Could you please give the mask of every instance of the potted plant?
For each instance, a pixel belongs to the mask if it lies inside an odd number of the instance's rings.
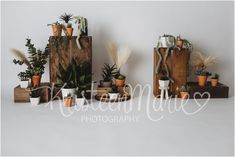
[[[78,89],[76,93],[77,97],[76,99],[76,103],[79,107],[80,106],[84,105],[85,102],[84,91],[82,91]]]
[[[24,54],[24,53],[16,49],[12,49],[12,50],[18,58],[18,60],[14,59],[13,62],[16,64],[22,65],[23,64],[27,65],[27,70],[25,71],[29,78],[30,77],[31,79],[31,83],[33,87],[39,86],[40,84],[42,74],[44,73],[45,65],[47,63],[47,59],[49,54],[48,52],[48,48],[47,46],[44,52],[38,49],[38,50],[33,46],[35,45],[31,43],[31,39],[26,38],[27,41],[25,46],[28,48],[28,59]]]
[[[20,80],[20,87],[23,88],[27,88],[28,86],[29,78],[27,77],[29,77],[27,73],[25,72],[20,72],[18,75],[18,76]]]
[[[198,85],[201,86],[205,86],[208,76],[209,76],[212,74],[207,71],[206,70],[208,66],[215,64],[215,58],[210,56],[207,57],[203,55],[199,52],[195,52],[191,55],[192,60],[192,64],[195,69],[196,67],[195,74],[196,76],[197,74],[198,81]]]
[[[198,69],[195,71],[195,75],[197,75],[198,83],[199,86],[205,86],[207,81],[208,76],[211,76],[211,72],[210,74],[209,72],[202,69]]]
[[[116,69],[115,64],[113,66],[109,66],[111,65],[105,63],[102,69],[102,76],[103,80],[100,81],[100,86],[103,87],[111,87],[112,85],[112,81],[113,77],[116,75],[116,71],[117,67]]]
[[[123,75],[118,72],[115,76],[115,85],[119,87],[123,87],[125,84],[125,80],[126,76]]]
[[[112,87],[112,91],[108,93],[110,101],[111,100],[116,100],[118,98],[119,94],[118,90],[118,86],[114,85]]]
[[[179,90],[180,92],[181,98],[184,99],[188,99],[189,97],[190,87],[188,85],[185,85],[181,86]]]
[[[57,86],[61,87],[62,95],[63,98],[69,95],[73,97],[75,96],[75,94],[77,86],[77,80],[76,67],[76,63],[73,59],[72,61],[68,66],[66,69],[60,64],[59,65],[59,74],[57,76],[59,80],[59,82],[57,82]]]
[[[41,90],[40,89],[32,88],[31,89],[29,94],[30,96],[30,103],[35,106],[39,104],[40,102]]]
[[[61,36],[63,27],[62,23],[61,25],[57,20],[57,22],[50,24],[46,25],[48,26],[52,26],[53,37],[54,36]]]
[[[169,86],[170,81],[168,77],[164,75],[165,76],[161,76],[159,80],[159,87],[165,88]]]
[[[65,26],[66,30],[65,32],[67,36],[72,36],[73,32],[72,24],[68,22],[71,21],[73,19],[73,15],[71,14],[64,13],[64,14],[60,16],[60,19],[64,21],[65,22]]]
[[[176,46],[180,48],[182,48],[184,43],[184,40],[179,36],[181,35],[177,36],[176,41]]]
[[[211,77],[211,86],[217,86],[219,78],[219,75],[215,73],[213,77]]]
[[[63,99],[64,105],[66,107],[71,107],[73,104],[73,96],[70,94],[66,95]]]

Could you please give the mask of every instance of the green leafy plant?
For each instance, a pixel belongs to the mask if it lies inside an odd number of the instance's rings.
[[[20,72],[18,75],[19,79],[22,81],[28,81],[29,79],[30,78],[28,73],[24,72]]]
[[[69,14],[65,13],[64,14],[60,16],[60,19],[64,21],[64,22],[68,24],[70,20],[71,21],[73,18],[73,14]]]
[[[112,85],[112,91],[109,93],[119,93],[118,88],[116,85]]]
[[[123,80],[127,77],[125,76],[122,74],[121,75],[119,72],[115,75],[115,79]]]
[[[112,79],[117,73],[116,69],[117,71],[117,69],[115,64],[111,66],[110,65],[105,63],[103,66],[102,71],[102,73],[103,81],[108,82],[112,81]]]
[[[219,79],[219,74],[215,73],[214,76],[211,77],[211,79]]]
[[[180,87],[179,91],[182,92],[189,92],[190,91],[190,87],[188,85],[184,85]]]
[[[211,76],[211,73],[207,71],[202,68],[197,68],[195,71],[195,75],[200,76]]]
[[[64,86],[64,88],[76,88],[77,86],[77,76],[76,65],[77,67],[75,60],[73,59],[66,69],[60,64],[59,65],[59,74],[57,76],[59,80],[59,83],[58,81],[57,86],[61,86],[60,87]]]
[[[27,70],[24,72],[27,73],[28,77],[30,77],[36,74],[38,75],[42,75],[44,72],[46,62],[47,64],[47,59],[49,54],[48,49],[48,45],[45,49],[44,52],[38,49],[38,51],[35,47],[34,44],[31,43],[31,39],[27,38],[26,41],[26,45],[25,45],[27,48],[28,57],[25,56],[24,53],[16,49],[11,49],[18,58],[18,61],[17,59],[13,59],[13,63],[15,64],[22,65],[24,64],[27,65]]]
[[[31,98],[36,98],[41,96],[41,89],[36,88],[32,88],[31,87],[30,92],[29,94]]]

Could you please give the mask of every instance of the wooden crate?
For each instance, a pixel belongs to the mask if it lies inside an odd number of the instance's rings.
[[[98,87],[97,90],[97,94],[95,95],[100,96],[104,95],[102,94],[107,94],[112,91],[112,88],[110,87]],[[124,87],[118,87],[118,91],[121,95],[129,93],[129,88],[126,84]]]
[[[207,82],[206,86],[202,87],[200,85],[199,87],[197,82],[188,82],[188,84],[190,87],[191,88],[190,93],[190,97],[191,99],[194,98],[194,97],[198,99],[203,98],[208,98],[208,93],[207,95],[205,92],[208,92],[210,94],[210,98],[228,98],[229,96],[229,87],[221,83],[217,83],[219,84],[215,87],[212,87],[210,82]],[[203,93],[204,93],[205,93],[204,95]],[[196,94],[197,93],[199,94]],[[195,96],[194,95],[195,93]]]
[[[188,49],[184,49],[178,50],[176,47],[173,51],[173,54],[169,53],[169,55],[165,63],[166,63],[168,67],[169,73],[171,77],[174,81],[174,83],[171,83],[170,86],[169,92],[173,94],[173,95],[177,95],[179,94],[177,90],[179,88],[183,85],[187,83],[187,79],[189,71],[189,53]],[[156,96],[160,95],[159,84],[158,82],[160,78],[159,74],[156,74],[156,66],[159,59],[157,52],[157,48],[154,48],[154,55],[153,74],[153,94]],[[164,57],[166,49],[167,48],[161,48],[160,51],[162,58],[163,59]],[[164,65],[163,61],[162,59],[162,63],[159,65]]]
[[[73,58],[78,64],[84,63],[88,63],[92,64],[92,37],[90,36],[81,36],[80,41],[81,49],[78,48],[76,41],[77,36],[68,37],[64,36],[59,37],[53,36],[52,35],[49,39],[49,53],[50,73],[50,82],[53,83],[57,83],[57,76],[59,72],[59,64],[61,64],[66,69]],[[69,38],[69,42],[66,47],[62,48],[56,46],[54,40],[58,40],[59,45],[63,45],[64,42],[68,40]],[[90,74],[92,71],[92,69],[90,69]]]
[[[21,88],[19,84],[18,86],[14,88],[14,102],[18,103],[22,102],[22,103],[26,102],[30,102],[30,94],[29,96],[30,91],[30,87],[28,88]],[[50,83],[41,83],[41,86],[40,87],[42,91],[41,92],[41,97],[40,102],[49,102],[50,100]]]

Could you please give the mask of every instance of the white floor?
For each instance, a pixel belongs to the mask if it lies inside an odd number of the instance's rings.
[[[138,105],[138,98],[133,98],[134,111],[125,114],[123,108],[124,104],[112,104],[113,109],[121,106],[121,111],[105,111],[88,109],[87,111],[74,111],[70,117],[64,117],[61,113],[58,100],[53,102],[53,110],[51,110],[50,105],[42,104],[38,106],[32,106],[28,103],[13,103],[12,97],[2,96],[2,155],[233,155],[234,141],[233,129],[234,103],[233,98],[225,99],[216,99],[210,100],[196,115],[187,115],[181,109],[180,111],[172,110],[174,103],[172,102],[168,105],[164,106],[162,111],[152,111],[148,112],[147,97],[144,97],[141,104],[142,109],[139,112],[136,108]],[[94,122],[96,119],[84,122],[81,118],[99,116],[112,118],[115,117],[132,117],[132,121],[115,121],[104,122],[100,121]],[[194,100],[190,100],[184,108],[189,112],[196,111],[198,106]],[[93,107],[108,107],[108,104],[100,104],[94,100]],[[161,117],[161,120],[154,122],[149,119],[147,115],[156,119]],[[202,105],[207,100],[201,100],[198,102]],[[130,100],[126,106],[130,107]],[[178,99],[177,106],[178,108],[180,103]],[[67,108],[62,107],[64,112]],[[158,100],[155,104],[160,104]],[[133,117],[137,118],[135,122]]]

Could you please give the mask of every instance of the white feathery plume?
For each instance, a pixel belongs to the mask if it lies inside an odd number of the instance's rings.
[[[117,56],[117,60],[116,64],[118,69],[120,69],[127,61],[132,51],[128,46],[121,46],[119,47],[117,53],[118,51]]]

